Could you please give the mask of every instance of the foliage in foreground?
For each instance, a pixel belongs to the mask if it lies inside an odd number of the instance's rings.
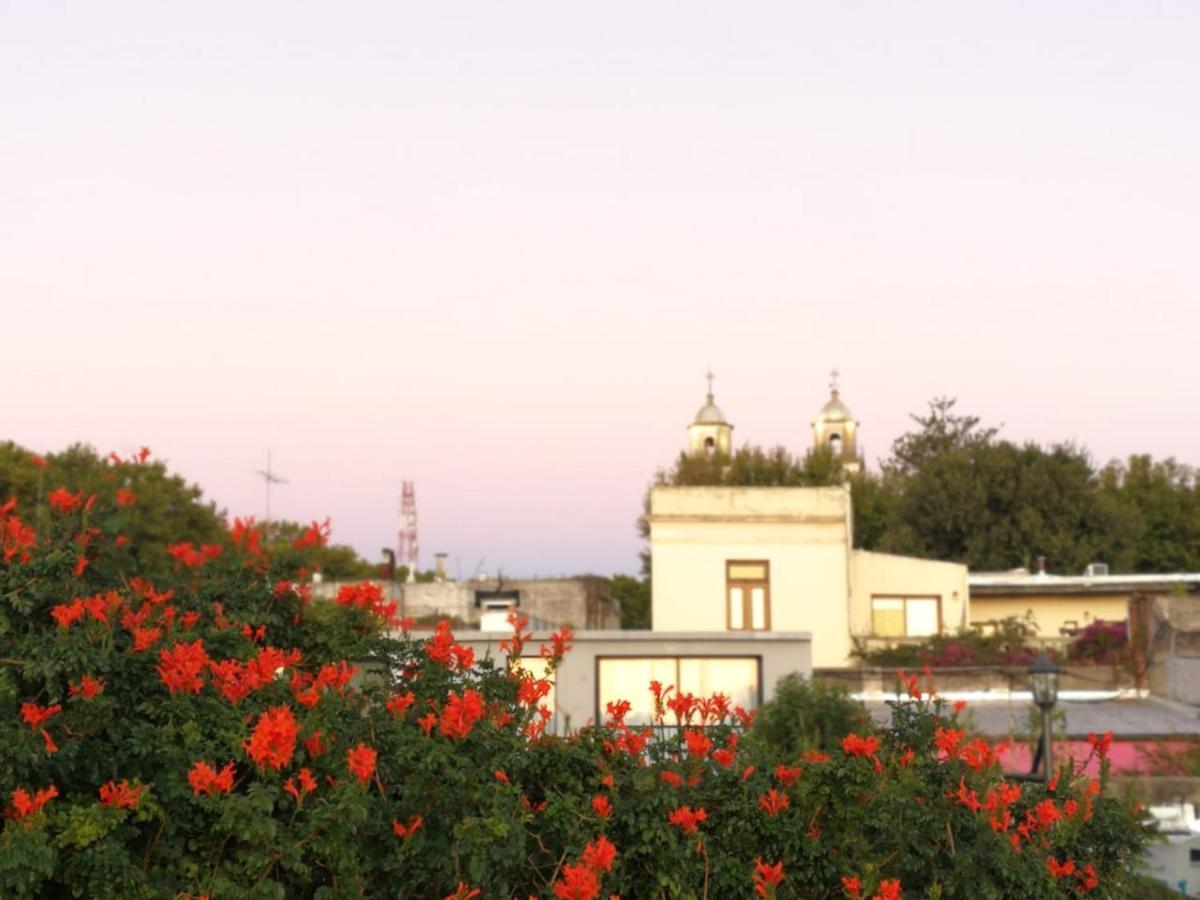
[[[1006,783],[991,746],[964,733],[955,710],[923,696],[896,706],[889,729],[820,737],[827,751],[798,744],[781,753],[742,735],[753,715],[714,698],[679,696],[670,685],[654,685],[659,715],[652,727],[626,725],[622,704],[609,707],[607,723],[563,738],[544,734],[547,682],[475,656],[443,627],[424,640],[407,633],[377,589],[344,587],[335,603],[317,603],[271,560],[253,523],[238,522],[217,543],[173,548],[176,570],[167,584],[107,575],[85,563],[115,537],[92,526],[102,502],[56,487],[49,520],[35,532],[11,503],[0,512],[0,796],[6,815],[0,838],[0,896],[175,897],[741,897],[982,897],[1133,896],[1130,873],[1146,837],[1131,806],[1104,794],[1102,783],[1063,770],[1052,788]],[[570,646],[565,630],[540,650],[553,667]],[[504,652],[532,652],[519,628]],[[316,527],[296,540],[315,547],[324,537]]]

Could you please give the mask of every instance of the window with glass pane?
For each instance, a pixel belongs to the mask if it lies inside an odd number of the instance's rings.
[[[632,705],[625,721],[632,726],[651,724],[653,720],[653,696],[648,686],[653,679],[659,681],[664,688],[673,687],[675,692],[690,693],[698,697],[709,697],[719,692],[730,698],[730,704],[752,709],[758,705],[760,690],[759,679],[760,657],[653,657],[649,658],[601,658],[598,662],[598,721],[604,718],[608,703],[626,700]],[[668,714],[668,724],[673,724],[673,717]]]
[[[729,630],[770,630],[769,567],[768,561],[740,561],[727,561],[727,626]]]
[[[879,637],[917,637],[934,635],[940,633],[940,597],[875,596],[872,600],[872,633]]]
[[[932,598],[907,598],[906,603],[906,635],[911,636],[929,636],[939,632],[938,601]]]
[[[889,637],[904,636],[905,632],[904,600],[900,598],[874,598],[872,603],[873,633],[878,636]]]
[[[757,706],[758,690],[758,658],[679,658],[680,690],[685,693],[689,692],[698,697],[710,697],[714,694],[721,693],[729,697],[731,705],[739,705],[747,709]]]
[[[678,684],[679,680],[676,658],[609,658],[599,660],[598,711],[598,720],[603,721],[608,703],[626,700],[632,705],[625,721],[632,726],[652,723],[654,708],[653,696],[650,690],[650,681],[658,681],[665,687]]]

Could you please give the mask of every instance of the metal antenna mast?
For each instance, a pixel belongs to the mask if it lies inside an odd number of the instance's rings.
[[[264,479],[265,485],[265,513],[264,522],[270,522],[270,512],[271,488],[273,484],[287,484],[287,480],[279,476],[272,470],[271,459],[271,451],[268,447],[267,454],[267,462],[265,470],[256,470],[256,474]]]
[[[415,498],[415,487],[413,481],[404,481],[402,485],[402,496],[400,512],[400,527],[398,537],[398,560],[408,568],[406,580],[410,583],[415,582],[418,558],[417,512]]]

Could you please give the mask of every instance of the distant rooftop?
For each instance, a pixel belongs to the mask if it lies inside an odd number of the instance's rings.
[[[1159,589],[1168,590],[1177,587],[1187,590],[1200,590],[1200,573],[1110,574],[1059,575],[1044,573],[1031,573],[1022,568],[1005,572],[981,572],[968,574],[969,588],[973,594],[982,595],[993,593],[1100,593]]]

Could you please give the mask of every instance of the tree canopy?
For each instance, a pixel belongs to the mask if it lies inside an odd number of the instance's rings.
[[[1000,437],[998,428],[981,426],[979,418],[955,412],[955,400],[942,398],[930,402],[928,414],[912,416],[916,427],[898,438],[873,487],[876,493],[876,528],[857,534],[865,547],[962,562],[979,571],[1035,566],[1040,556],[1052,572],[1080,573],[1089,562],[1104,561],[1116,572],[1196,571],[1200,566],[1200,495],[1195,470],[1170,459],[1156,462],[1144,454],[1098,469],[1085,449],[1067,442],[1044,446],[1031,442],[1019,444]]]
[[[655,485],[815,486],[848,482],[851,488],[857,547],[962,562],[977,571],[1035,567],[1040,556],[1052,572],[1079,573],[1091,562],[1106,562],[1112,571],[1141,573],[1200,570],[1200,483],[1195,469],[1171,459],[1157,460],[1143,454],[1097,467],[1087,450],[1068,441],[1044,446],[1031,442],[1017,443],[1002,437],[998,427],[983,424],[978,417],[959,412],[954,398],[935,398],[925,413],[912,416],[914,427],[896,439],[879,472],[847,475],[827,450],[796,457],[783,448],[742,447],[731,455],[699,456],[681,454],[672,467],[655,473]],[[649,536],[644,514],[638,521],[641,535]],[[648,553],[643,555],[645,572],[649,571]]]

